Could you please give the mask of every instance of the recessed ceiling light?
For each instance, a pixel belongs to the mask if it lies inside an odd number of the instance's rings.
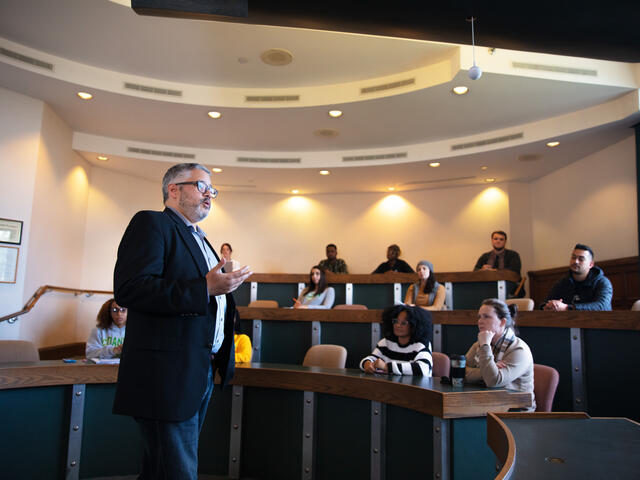
[[[331,117],[336,118],[337,118],[343,115],[343,112],[340,110],[331,110],[328,112]]]
[[[291,192],[293,194],[298,194],[299,192],[299,190],[297,189],[292,189]]]
[[[493,183],[497,180],[494,178],[486,178],[483,180],[487,183]]]
[[[97,159],[101,161],[108,161],[108,157],[106,156],[105,156],[99,155],[101,156],[97,156]]]
[[[390,191],[395,191],[395,187],[388,187],[387,190]]]
[[[488,169],[488,166],[484,166],[484,165],[480,167],[483,171]]]
[[[441,165],[440,162],[430,162],[429,165],[431,167],[439,167]]]
[[[261,58],[264,63],[273,66],[284,66],[290,64],[292,61],[293,57],[292,53],[284,49],[278,48],[273,48],[263,52],[261,55]]]
[[[222,172],[222,169],[218,167],[214,167],[216,168],[212,168],[212,170],[214,173],[218,173]]]
[[[331,172],[328,170],[320,170],[319,173],[321,175],[329,175]]]
[[[77,96],[82,99],[85,100],[89,100],[93,98],[93,95],[87,92],[77,92]]]
[[[457,86],[452,89],[453,93],[457,94],[458,95],[463,95],[469,92],[469,88],[465,86]]]
[[[546,145],[549,147],[555,147],[559,145],[561,143],[558,141],[551,141],[553,142],[548,142]]]
[[[221,118],[222,114],[220,112],[214,111],[210,111],[209,113],[208,111],[208,116],[213,119],[217,119]]]

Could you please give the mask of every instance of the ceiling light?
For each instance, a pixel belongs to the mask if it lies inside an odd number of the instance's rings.
[[[553,142],[548,142],[546,145],[549,147],[555,147],[559,145],[561,143],[558,141],[551,141]]]
[[[488,166],[484,166],[484,165],[480,167],[483,171],[488,169]]]
[[[298,194],[299,192],[299,190],[297,189],[292,189],[291,192],[293,194]]]
[[[219,112],[215,111],[210,111],[209,113],[208,111],[208,116],[213,119],[218,119],[223,115]]]
[[[278,48],[273,48],[263,52],[261,55],[261,59],[265,64],[273,66],[284,66],[290,64],[292,61],[293,57],[292,53],[284,49]]]
[[[87,92],[77,92],[77,96],[84,100],[89,100],[93,98],[93,95]]]
[[[430,162],[429,165],[431,167],[438,167],[440,166],[440,162]]]
[[[101,156],[97,156],[97,159],[101,161],[108,161],[108,157],[106,156],[105,156],[99,155]]]
[[[452,89],[453,93],[457,94],[458,95],[463,95],[469,92],[469,88],[465,86],[457,86]]]
[[[487,183],[493,183],[497,180],[494,178],[486,178],[483,180]]]
[[[222,172],[222,169],[217,167],[213,168],[212,167],[212,171],[215,173],[219,173]]]
[[[390,191],[395,191],[395,187],[388,187],[387,190]]]
[[[331,110],[328,112],[330,116],[334,118],[338,118],[338,117],[342,116],[343,112],[340,110]]]
[[[329,175],[331,172],[328,170],[322,170],[318,172],[320,173],[318,174],[323,175]]]

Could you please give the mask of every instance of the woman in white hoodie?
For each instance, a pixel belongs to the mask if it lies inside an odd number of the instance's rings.
[[[87,341],[86,348],[86,357],[104,359],[120,357],[125,334],[127,315],[127,308],[119,306],[112,297],[103,304],[97,316],[97,326],[93,328]]]

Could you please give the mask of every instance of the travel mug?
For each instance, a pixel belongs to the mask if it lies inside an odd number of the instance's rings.
[[[463,355],[450,355],[450,375],[452,386],[457,387],[462,387],[464,382],[466,362],[466,357]]]

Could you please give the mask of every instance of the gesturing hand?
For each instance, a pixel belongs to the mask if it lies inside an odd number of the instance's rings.
[[[245,266],[238,270],[228,273],[224,273],[221,271],[226,263],[225,257],[222,257],[217,265],[206,274],[207,287],[209,294],[214,296],[229,293],[235,291],[253,272],[251,271],[249,266]]]

